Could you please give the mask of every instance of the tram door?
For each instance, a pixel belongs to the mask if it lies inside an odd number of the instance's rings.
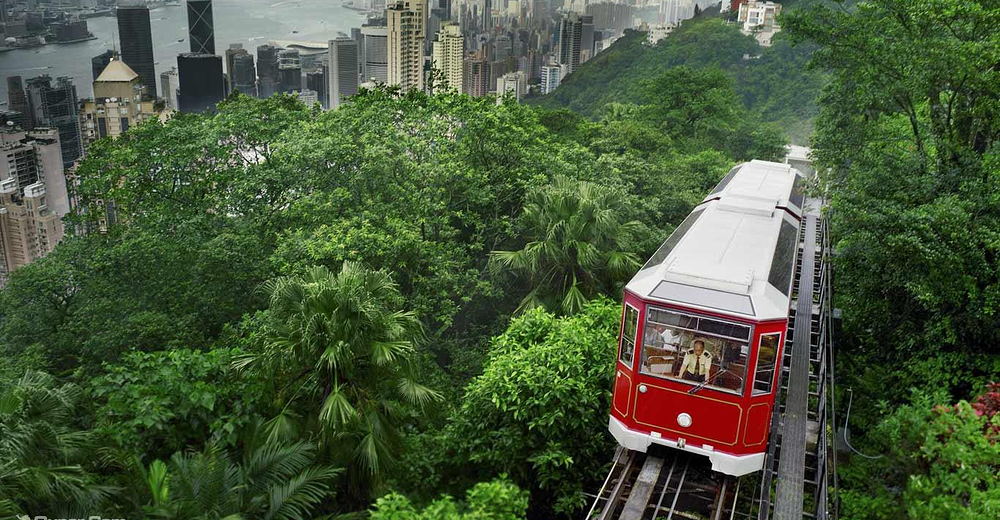
[[[640,312],[638,303],[632,303],[626,300],[624,308],[614,387],[613,407],[623,418],[628,416],[633,398],[634,365],[637,352]]]

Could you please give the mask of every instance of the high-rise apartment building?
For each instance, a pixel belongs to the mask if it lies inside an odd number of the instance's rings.
[[[458,23],[446,22],[441,27],[435,38],[433,45],[433,52],[432,67],[439,72],[447,86],[460,92],[464,92],[464,39]]]
[[[131,68],[139,74],[141,82],[146,88],[146,95],[155,96],[157,89],[149,11],[147,6],[131,0],[127,1],[122,0],[117,9],[117,19],[121,53],[121,59]]]
[[[280,83],[280,79],[277,54],[280,48],[269,44],[258,46],[257,51],[258,94],[260,98],[267,98],[279,91]]]
[[[575,13],[571,13],[564,18],[560,23],[558,47],[558,64],[567,66],[569,73],[573,71],[579,66],[582,47],[583,23],[580,16]]]
[[[358,77],[358,44],[354,39],[344,37],[329,41],[329,84],[328,88],[330,109],[336,109],[345,102],[348,97],[357,94],[359,86]]]
[[[542,95],[548,94],[554,91],[560,83],[561,79],[560,67],[554,64],[550,64],[541,67],[541,82],[540,86]]]
[[[9,273],[48,254],[63,237],[62,218],[70,209],[58,132],[55,128],[29,132],[7,128],[0,131],[0,286],[5,283]]]
[[[27,102],[35,128],[45,127],[58,129],[64,167],[68,169],[83,153],[80,135],[78,103],[76,89],[70,77],[59,77],[54,85],[48,74],[28,79],[26,87]]]
[[[424,86],[424,48],[426,36],[426,0],[400,0],[386,8],[387,24],[387,84],[398,85],[404,90],[412,89],[423,90]]]
[[[212,4],[211,0],[188,0],[187,5],[187,10],[189,30],[189,37],[191,53],[215,54],[215,47],[214,28]]]
[[[301,59],[299,51],[295,49],[283,49],[278,51],[277,55],[278,65],[278,91],[284,93],[300,92],[302,89],[302,74]]]
[[[209,54],[183,53],[177,58],[180,87],[178,93],[178,110],[182,112],[204,112],[214,110],[216,104],[224,99],[225,91],[222,60],[220,56]]]
[[[361,28],[362,46],[362,77],[364,81],[373,81],[377,83],[387,83],[388,79],[387,50],[387,27],[383,25],[366,25]]]
[[[491,74],[489,62],[481,51],[476,53],[472,53],[463,60],[463,82],[464,92],[469,95],[475,97],[485,97],[490,90],[490,80]]]

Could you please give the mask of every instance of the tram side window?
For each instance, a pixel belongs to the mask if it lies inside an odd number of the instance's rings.
[[[747,369],[750,330],[749,326],[650,308],[644,332],[640,360],[640,371],[644,374],[680,380],[694,384],[706,383],[707,387],[742,392]]]
[[[631,368],[634,356],[635,346],[635,341],[638,324],[638,310],[633,307],[626,305],[625,315],[623,324],[621,345],[620,348],[619,361],[627,365]]]
[[[761,336],[756,369],[755,374],[754,395],[759,395],[771,393],[773,383],[780,337],[780,333],[768,334]]]

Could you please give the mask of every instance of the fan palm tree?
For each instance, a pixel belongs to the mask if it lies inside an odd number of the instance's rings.
[[[269,423],[273,431],[288,429],[288,417],[310,414],[321,431],[325,446],[348,468],[348,476],[355,491],[362,489],[364,483],[378,482],[393,463],[399,448],[399,422],[406,405],[421,406],[440,398],[440,394],[416,382],[411,359],[415,351],[414,342],[421,334],[420,323],[412,312],[401,310],[402,299],[390,276],[383,271],[374,271],[352,262],[345,262],[338,273],[323,267],[313,267],[300,276],[283,277],[268,282],[262,287],[270,297],[269,309],[271,322],[268,339],[262,349],[235,361],[238,369],[272,381],[276,385],[282,412]]]
[[[641,224],[637,221],[622,222],[622,204],[619,195],[607,187],[557,176],[550,186],[533,191],[528,195],[522,218],[529,241],[522,249],[514,251],[492,251],[491,264],[494,271],[505,270],[511,271],[527,279],[530,290],[521,302],[518,311],[540,306],[570,315],[582,308],[590,298],[612,290],[640,265],[637,255],[628,250],[629,240]]]
[[[99,509],[114,491],[111,487],[97,485],[94,479],[81,465],[91,453],[91,432],[73,428],[82,393],[74,384],[59,385],[54,377],[41,372],[27,371],[23,377],[11,384],[0,387],[0,516],[13,515],[83,516]]]
[[[240,462],[235,462],[225,450],[211,444],[201,452],[175,453],[168,465],[157,459],[142,474],[152,496],[152,504],[145,509],[149,516],[179,520],[257,519],[266,520],[301,520],[312,518],[316,508],[331,495],[332,480],[339,470],[327,465],[316,464],[316,450],[312,444],[304,442],[289,443],[266,443],[249,450]]]

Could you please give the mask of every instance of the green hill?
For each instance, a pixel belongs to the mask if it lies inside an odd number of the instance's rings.
[[[717,67],[734,79],[736,90],[749,110],[759,111],[764,121],[777,123],[794,142],[805,143],[811,131],[813,118],[817,115],[816,98],[825,79],[820,74],[805,70],[814,48],[810,45],[793,45],[780,33],[772,47],[763,48],[751,37],[741,34],[735,25],[727,25],[720,17],[705,16],[686,21],[676,32],[654,45],[645,44],[646,32],[629,31],[613,45],[564,79],[561,85],[551,94],[530,100],[531,104],[545,108],[567,108],[589,117],[596,117],[602,107],[611,102],[640,103],[643,85],[672,67],[686,65],[694,68]]]

